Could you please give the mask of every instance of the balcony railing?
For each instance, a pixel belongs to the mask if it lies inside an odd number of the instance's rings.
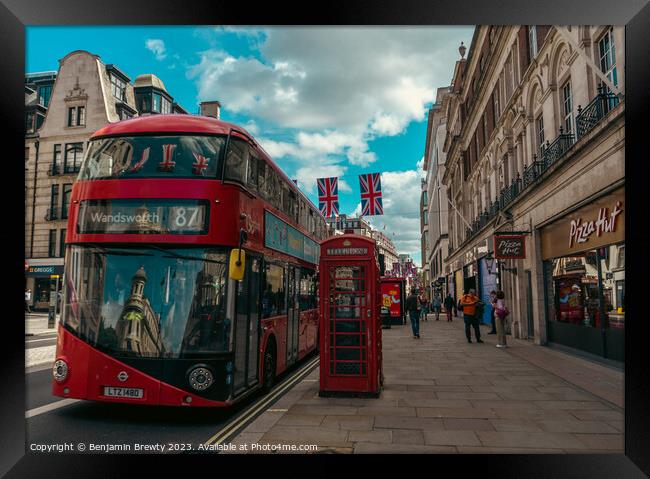
[[[598,87],[598,95],[583,109],[579,104],[578,109],[578,114],[576,118],[576,127],[578,140],[586,134],[608,113],[619,104],[619,99],[615,94],[608,92],[606,86],[601,83]]]
[[[61,166],[56,164],[52,164],[51,168],[48,170],[47,174],[50,176],[55,176],[61,174]]]
[[[573,133],[571,132],[564,133],[562,125],[559,129],[560,132],[559,136],[551,143],[547,140],[546,144],[541,149],[540,160],[542,164],[542,171],[544,171],[563,156],[566,151],[575,143],[575,139]]]
[[[533,154],[533,162],[529,165],[524,165],[523,176],[519,175],[508,185],[501,190],[495,201],[488,205],[485,210],[476,217],[466,229],[465,242],[475,235],[498,215],[499,211],[505,211],[510,203],[514,201],[527,187],[541,180],[544,175],[549,168],[563,159],[568,151],[576,141],[576,136],[571,132],[564,133],[562,125],[558,137],[552,142],[547,141],[541,148],[539,158]],[[579,139],[589,131],[610,111],[619,104],[619,99],[611,93],[607,93],[604,85],[599,85],[598,90],[598,96],[591,101],[584,110],[578,107],[578,115],[576,119],[577,138]]]
[[[65,165],[64,168],[64,174],[75,174],[79,172],[80,171],[80,167],[79,165],[75,166],[71,165]]]
[[[47,211],[45,218],[47,221],[51,221],[59,219],[58,218],[57,209],[55,208],[49,208]]]

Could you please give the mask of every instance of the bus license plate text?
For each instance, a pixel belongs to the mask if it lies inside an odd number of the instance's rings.
[[[104,395],[109,397],[132,398],[143,398],[143,389],[137,388],[132,388],[116,387],[104,386]]]

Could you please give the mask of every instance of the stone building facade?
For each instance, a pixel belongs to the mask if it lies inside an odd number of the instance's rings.
[[[26,129],[25,147],[26,163],[25,189],[26,195],[25,220],[26,289],[32,290],[32,308],[45,310],[49,303],[50,279],[51,275],[62,275],[68,211],[72,185],[78,173],[91,134],[107,124],[136,116],[140,113],[136,104],[136,93],[160,93],[161,97],[170,101],[168,113],[185,113],[184,109],[172,101],[160,80],[149,74],[139,76],[134,87],[127,76],[114,65],[104,65],[99,56],[79,50],[70,53],[60,60],[58,72],[26,75],[26,124],[32,118],[31,128]],[[48,95],[48,104],[41,100],[41,90]],[[42,90],[49,80],[49,89]],[[37,118],[42,109],[43,119]]]
[[[422,225],[422,261],[425,284],[431,298],[435,293],[444,297],[448,290],[446,281],[440,280],[445,278],[444,264],[448,253],[448,205],[446,188],[442,181],[445,170],[446,155],[443,148],[446,132],[446,116],[449,99],[450,86],[437,89],[436,102],[429,111],[423,168],[426,174],[423,184]]]
[[[447,157],[443,181],[451,207],[449,211],[449,252],[445,266],[448,279],[459,291],[475,287],[485,301],[491,290],[504,290],[511,314],[508,328],[515,337],[529,338],[539,344],[556,344],[616,361],[622,361],[624,324],[624,187],[625,40],[623,27],[601,26],[479,26],[475,31],[467,60],[463,58],[456,64],[447,111],[447,132],[443,147]],[[508,241],[519,242],[518,259],[494,260],[504,252],[495,248],[501,235],[513,236]],[[482,320],[489,322],[490,307]]]

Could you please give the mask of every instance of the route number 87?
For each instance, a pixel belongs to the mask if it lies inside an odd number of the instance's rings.
[[[174,227],[182,229],[187,228],[191,228],[193,229],[199,227],[200,211],[200,207],[177,207],[172,209],[172,222]]]

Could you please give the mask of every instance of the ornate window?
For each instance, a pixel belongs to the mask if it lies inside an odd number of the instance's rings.
[[[540,114],[536,120],[537,138],[538,142],[537,149],[541,148],[544,143],[545,139],[544,133],[544,129],[543,114]]]
[[[616,86],[618,85],[616,61],[615,45],[612,26],[601,38],[598,43],[600,67],[603,73],[605,73],[609,80]]]
[[[529,49],[530,58],[531,60],[536,57],[538,52],[537,45],[537,29],[535,25],[533,25],[528,27]]]
[[[574,124],[573,117],[573,103],[571,85],[570,81],[567,81],[562,88],[562,103],[563,125],[565,133],[570,133],[574,131],[573,124]]]

